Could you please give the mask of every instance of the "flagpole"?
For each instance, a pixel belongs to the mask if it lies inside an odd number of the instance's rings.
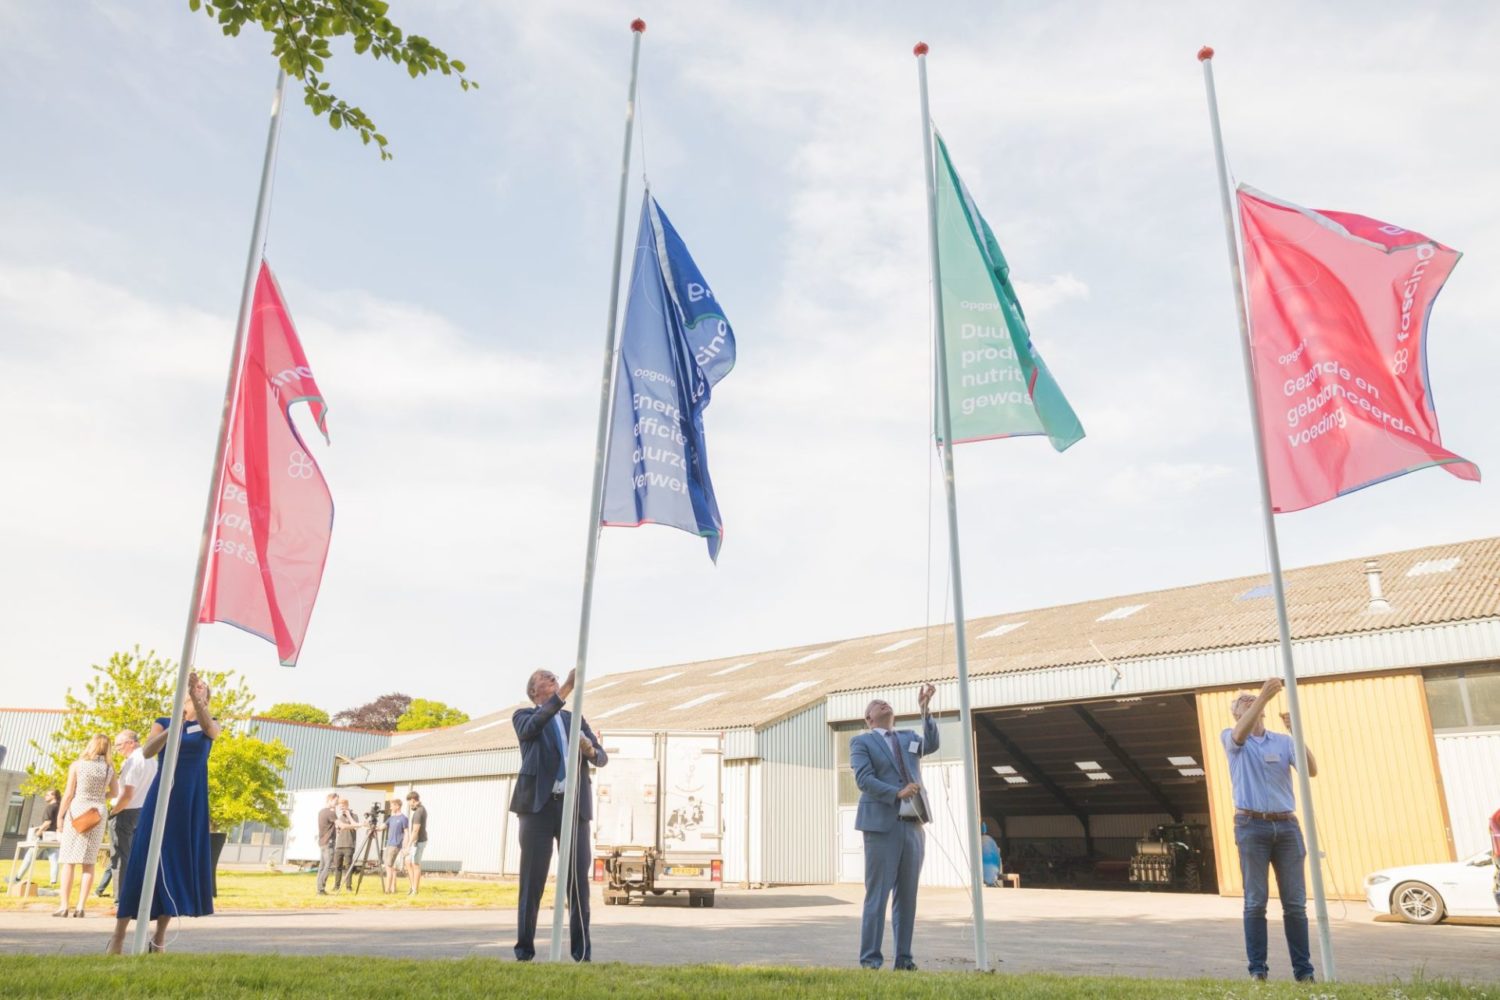
[[[976,769],[968,676],[967,653],[952,442],[951,414],[947,402],[949,393],[939,255],[935,169],[925,59],[929,48],[925,42],[916,44],[922,124],[931,272],[937,400],[946,501],[955,626],[957,667],[968,833],[970,880],[977,970],[989,971],[989,959],[986,943],[982,889],[983,884]]]
[[[158,787],[131,950],[137,956],[146,952],[167,813],[180,749],[187,679],[194,661],[207,559],[221,485],[227,434],[242,361],[245,336],[265,238],[286,82],[286,70],[279,69],[274,93],[250,245],[201,534],[193,587],[178,668],[164,757],[158,779]]]
[[[1311,877],[1324,978],[1330,982],[1336,979],[1319,845],[1292,649],[1282,570],[1267,469],[1259,403],[1255,382],[1247,311],[1212,68],[1213,48],[1205,46],[1198,53],[1204,74],[1228,254],[1235,297],[1245,379],[1256,459],[1264,530],[1277,623],[1284,681],[1295,749],[1298,780],[1308,850],[1311,860]]]
[[[591,504],[570,721],[566,754],[565,790],[554,896],[550,959],[559,962],[563,954],[563,914],[577,830],[580,746],[593,589],[602,512],[605,462],[612,395],[622,253],[641,38],[647,26],[638,18],[632,22],[633,42],[608,311],[592,485]],[[574,887],[581,893],[589,891],[586,884]]]

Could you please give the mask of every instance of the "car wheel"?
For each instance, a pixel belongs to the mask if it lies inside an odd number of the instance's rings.
[[[1444,914],[1444,906],[1441,896],[1430,886],[1420,882],[1404,882],[1396,888],[1392,895],[1392,911],[1408,922],[1427,925],[1435,924],[1441,920]]]

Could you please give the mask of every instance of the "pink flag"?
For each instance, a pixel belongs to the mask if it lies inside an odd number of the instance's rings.
[[[1279,513],[1304,509],[1375,483],[1437,464],[1459,478],[1478,481],[1478,467],[1443,448],[1426,372],[1426,329],[1429,310],[1461,254],[1418,233],[1358,215],[1306,209],[1280,201],[1241,185],[1238,194],[1244,251],[1255,380],[1260,404],[1273,509]]]
[[[256,285],[242,367],[226,449],[225,464],[199,622],[226,622],[275,643],[283,666],[295,666],[312,612],[328,551],[333,515],[332,499],[322,474],[290,419],[290,407],[297,402],[307,402],[326,440],[326,409],[274,277],[263,260]]]

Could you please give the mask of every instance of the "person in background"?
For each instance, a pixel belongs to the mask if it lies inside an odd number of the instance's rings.
[[[39,852],[45,856],[49,863],[51,883],[56,883],[58,875],[58,849],[56,845],[58,834],[58,819],[62,793],[54,789],[44,792],[44,808],[42,822],[30,829],[28,838],[38,843],[28,849],[20,864],[13,872],[9,880],[12,886],[27,880]],[[51,841],[54,846],[48,846],[46,841]]]
[[[359,819],[353,812],[347,798],[339,798],[335,820],[335,844],[333,865],[334,883],[333,893],[338,893],[343,885],[352,887],[353,875],[352,868],[357,836],[360,826]]]
[[[1500,909],[1500,808],[1490,818],[1489,825],[1492,862],[1494,869],[1492,888],[1495,898],[1497,909]]]
[[[1251,980],[1264,981],[1268,976],[1266,907],[1269,895],[1269,872],[1274,869],[1281,900],[1284,931],[1295,978],[1302,983],[1315,981],[1310,951],[1304,868],[1307,852],[1295,811],[1291,769],[1295,764],[1295,744],[1291,734],[1266,730],[1263,717],[1267,704],[1282,690],[1283,682],[1277,678],[1267,679],[1258,694],[1243,693],[1230,705],[1235,724],[1220,734],[1228,760],[1235,811],[1234,826],[1244,885],[1244,936]],[[1308,778],[1317,776],[1317,765],[1310,749],[1307,750]],[[1282,715],[1283,725],[1290,731],[1290,717]]]
[[[1001,877],[1002,865],[999,847],[994,838],[987,833],[987,824],[982,824],[981,829],[982,836],[981,840],[983,873],[983,881],[986,886],[997,887],[1001,885]]]
[[[316,885],[317,895],[328,895],[325,888],[327,878],[333,866],[335,845],[337,807],[339,798],[337,792],[330,792],[326,797],[325,806],[317,815],[317,842],[320,852],[320,859]]]
[[[90,738],[80,756],[69,768],[67,782],[60,808],[61,826],[59,861],[62,866],[62,878],[59,892],[61,907],[52,914],[57,917],[68,917],[75,870],[81,871],[79,903],[72,916],[83,917],[106,827],[107,799],[117,793],[117,777],[109,756],[109,739],[101,733]]]
[[[413,790],[406,797],[409,813],[410,844],[406,853],[409,882],[410,886],[408,895],[415,896],[420,888],[422,872],[421,865],[428,838],[428,811],[421,803],[419,794]]]
[[[151,909],[146,918],[156,921],[150,950],[164,952],[168,927],[172,917],[212,915],[213,911],[214,873],[210,834],[208,762],[212,747],[222,730],[210,711],[211,689],[194,672],[190,672],[175,774],[171,786]],[[106,952],[120,955],[129,921],[138,917],[144,886],[146,864],[163,770],[159,769],[147,792],[132,849],[119,883],[116,925]],[[155,722],[142,751],[147,758],[155,758],[167,745],[170,718],[162,717]]]
[[[387,803],[388,817],[386,824],[386,843],[383,854],[384,870],[384,888],[387,893],[397,892],[396,884],[407,849],[406,841],[409,828],[409,818],[402,813],[402,804],[400,799],[392,799]]]
[[[131,852],[135,830],[138,826],[141,805],[158,766],[156,759],[147,759],[141,749],[137,733],[127,729],[117,735],[114,742],[114,750],[123,757],[119,778],[119,793],[110,812],[111,866],[105,870],[95,894],[102,898],[111,881],[122,877],[122,869]]]

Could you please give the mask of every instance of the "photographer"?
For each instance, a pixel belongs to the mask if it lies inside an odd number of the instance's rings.
[[[362,824],[359,819],[352,811],[347,798],[340,798],[334,819],[335,835],[333,864],[334,882],[333,892],[337,893],[343,885],[352,884],[352,866],[357,834]]]

